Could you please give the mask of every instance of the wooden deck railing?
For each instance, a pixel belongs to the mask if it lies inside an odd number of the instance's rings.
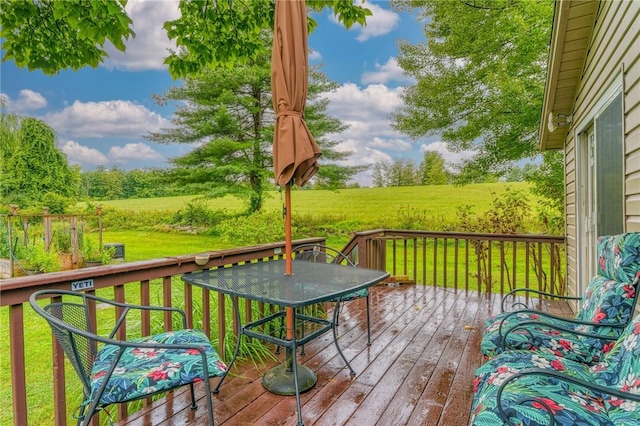
[[[208,262],[203,266],[196,265],[194,254],[24,277],[0,281],[0,306],[8,310],[9,324],[13,424],[27,425],[29,421],[27,396],[28,376],[42,377],[41,366],[25,365],[25,351],[31,343],[25,340],[25,326],[36,317],[28,305],[29,294],[42,289],[77,289],[124,301],[182,307],[186,312],[189,326],[195,324],[216,341],[221,354],[225,353],[226,334],[231,330],[237,332],[239,326],[232,315],[226,315],[224,295],[211,295],[205,289],[196,291],[179,279],[180,275],[197,270],[283,257],[284,242],[210,252]],[[360,266],[387,270],[399,281],[410,281],[425,285],[436,285],[460,289],[502,293],[515,286],[533,286],[558,293],[564,293],[564,238],[526,235],[499,235],[377,230],[357,233],[344,249]],[[57,425],[65,425],[68,421],[64,355],[55,341],[52,350],[53,366],[50,392],[53,405],[50,421]],[[269,313],[272,307],[246,301],[242,304],[244,321]],[[127,324],[127,330],[137,329],[138,333],[148,334],[152,326],[150,319],[142,316],[138,324]],[[160,320],[165,331],[172,329],[171,318],[166,317]],[[295,243],[324,243],[325,238],[310,238]],[[118,419],[125,414],[126,407],[119,407]],[[52,365],[48,360],[38,360],[48,368]],[[217,330],[211,330],[213,323]]]
[[[356,232],[345,248],[346,252],[356,252],[359,265],[388,270],[397,280],[437,286],[491,293],[505,293],[516,287],[534,288],[554,294],[566,294],[564,250],[565,238],[561,236],[480,234],[470,233],[390,230]]]

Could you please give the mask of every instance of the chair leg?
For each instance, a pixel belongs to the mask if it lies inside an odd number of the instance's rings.
[[[208,377],[204,380],[206,396],[208,408],[208,414],[209,422],[210,426],[214,426],[214,414],[213,409],[212,392],[210,382],[210,378]]]
[[[191,400],[192,401],[191,406],[190,408],[193,410],[197,409],[197,405],[196,403],[194,387],[193,383],[192,383],[188,386],[190,386]]]
[[[370,305],[369,294],[367,294],[366,299],[366,308],[367,328],[367,339],[368,337],[367,344],[369,346],[371,346],[371,338],[370,317]]]

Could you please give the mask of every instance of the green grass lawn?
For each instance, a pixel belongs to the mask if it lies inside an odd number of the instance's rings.
[[[459,206],[471,205],[478,209],[485,209],[491,205],[492,193],[499,195],[508,187],[514,190],[528,191],[529,185],[523,182],[502,183],[475,184],[459,187],[450,185],[428,186],[342,189],[334,191],[326,190],[307,190],[296,188],[292,191],[292,209],[294,214],[317,216],[346,216],[368,222],[378,222],[381,218],[397,212],[401,209],[414,209],[428,212],[436,216],[454,213]],[[143,210],[178,210],[196,196],[179,196],[174,197],[104,201],[94,202],[104,206],[122,209]],[[240,199],[228,196],[223,198],[209,200],[211,208],[233,212],[241,211],[244,207]],[[264,210],[281,210],[284,203],[284,192],[271,191],[267,193]]]
[[[476,213],[487,211],[492,206],[492,194],[501,195],[507,188],[528,193],[528,185],[524,183],[492,183],[470,185],[462,187],[448,185],[438,186],[345,189],[337,191],[295,189],[292,193],[292,214],[294,222],[300,225],[313,224],[313,235],[294,235],[294,238],[309,236],[327,236],[329,245],[340,247],[346,243],[350,232],[381,228],[405,228],[408,221],[428,217],[432,223],[441,223],[455,216],[459,208],[467,208]],[[164,233],[151,230],[137,230],[113,231],[106,227],[103,236],[103,242],[125,244],[126,260],[133,261],[185,254],[233,247],[239,245],[221,238],[199,234]],[[106,208],[128,209],[136,211],[165,210],[179,210],[195,197],[191,196],[107,201],[99,202]],[[212,208],[239,213],[243,208],[242,202],[233,196],[207,201]],[[275,190],[267,194],[264,210],[282,212],[284,195]],[[340,228],[346,235],[335,235],[321,230],[331,228],[342,222]]]

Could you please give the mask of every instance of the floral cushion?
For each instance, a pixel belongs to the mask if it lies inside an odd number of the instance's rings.
[[[531,375],[512,381],[502,392],[502,407],[512,424],[521,425],[551,425],[550,420],[542,408],[546,404],[552,409],[557,425],[612,425],[605,413],[604,403],[599,398],[594,398],[589,391],[578,386],[545,376]],[[491,426],[507,424],[501,417],[498,407],[498,391],[505,380],[528,368],[542,368],[561,372],[582,380],[593,380],[588,367],[583,364],[549,354],[532,351],[507,351],[490,360],[477,370],[474,385],[471,426]],[[529,402],[520,402],[529,398]]]
[[[599,238],[597,244],[597,248],[599,260],[597,274],[604,276],[623,282],[632,282],[638,279],[638,274],[640,266],[640,233],[636,232],[631,232],[610,236],[604,236]]]
[[[582,363],[548,353],[533,351],[507,351],[490,360],[477,370],[474,382],[474,398],[472,412],[472,424],[477,426],[505,424],[498,409],[498,389],[508,378],[532,368],[551,370],[586,382],[616,389],[625,392],[640,395],[640,315],[625,330],[601,362],[590,367]],[[544,412],[545,405],[552,410],[557,425],[631,425],[640,424],[640,403],[610,395],[582,385],[543,375],[526,375],[512,381],[503,389],[501,406],[513,424],[536,425],[551,425],[549,416]]]
[[[113,374],[110,378],[100,399],[100,405],[105,405],[133,400],[172,389],[176,387],[204,379],[201,353],[196,350],[169,349],[126,348],[118,362]],[[132,342],[170,344],[193,344],[204,348],[206,353],[209,376],[214,377],[223,375],[227,368],[203,332],[195,330],[179,330],[134,340]],[[107,373],[121,348],[115,345],[105,345],[97,354],[91,374],[91,399],[96,397]]]
[[[627,324],[631,319],[633,315],[636,289],[631,281],[623,282],[617,281],[597,274],[590,282],[585,293],[581,307],[575,318],[581,321],[608,324]]]

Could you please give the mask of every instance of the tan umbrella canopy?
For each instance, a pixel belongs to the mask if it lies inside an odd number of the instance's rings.
[[[305,1],[276,0],[271,68],[272,99],[276,118],[273,145],[273,160],[276,185],[285,186],[285,243],[286,275],[292,275],[291,253],[292,249],[291,220],[291,185],[296,184],[302,186],[318,171],[318,159],[321,153],[303,118],[307,94],[308,78],[308,38],[306,5]],[[263,386],[276,394],[296,394],[299,408],[299,391],[304,391],[316,384],[316,378],[312,371],[304,366],[293,367],[293,356],[291,349],[287,348],[287,362],[282,366],[278,366],[263,377]],[[293,339],[293,309],[288,308],[286,314],[287,339]],[[299,422],[303,420],[298,412]],[[295,379],[293,371],[298,371]]]
[[[307,183],[318,169],[317,161],[321,153],[303,118],[307,94],[308,78],[308,43],[306,6],[305,1],[285,1],[277,0],[275,8],[275,20],[271,67],[272,71],[271,77],[273,106],[277,116],[273,144],[273,159],[276,184],[281,186],[294,183],[301,186]]]
[[[285,186],[285,247],[287,267],[287,274],[291,274],[291,210],[290,187],[294,183],[301,186],[307,183],[318,169],[317,161],[321,153],[303,118],[307,94],[308,78],[308,43],[306,5],[305,1],[293,1],[277,0],[275,8],[274,31],[271,66],[272,100],[276,118],[273,146],[273,159],[276,185]]]

